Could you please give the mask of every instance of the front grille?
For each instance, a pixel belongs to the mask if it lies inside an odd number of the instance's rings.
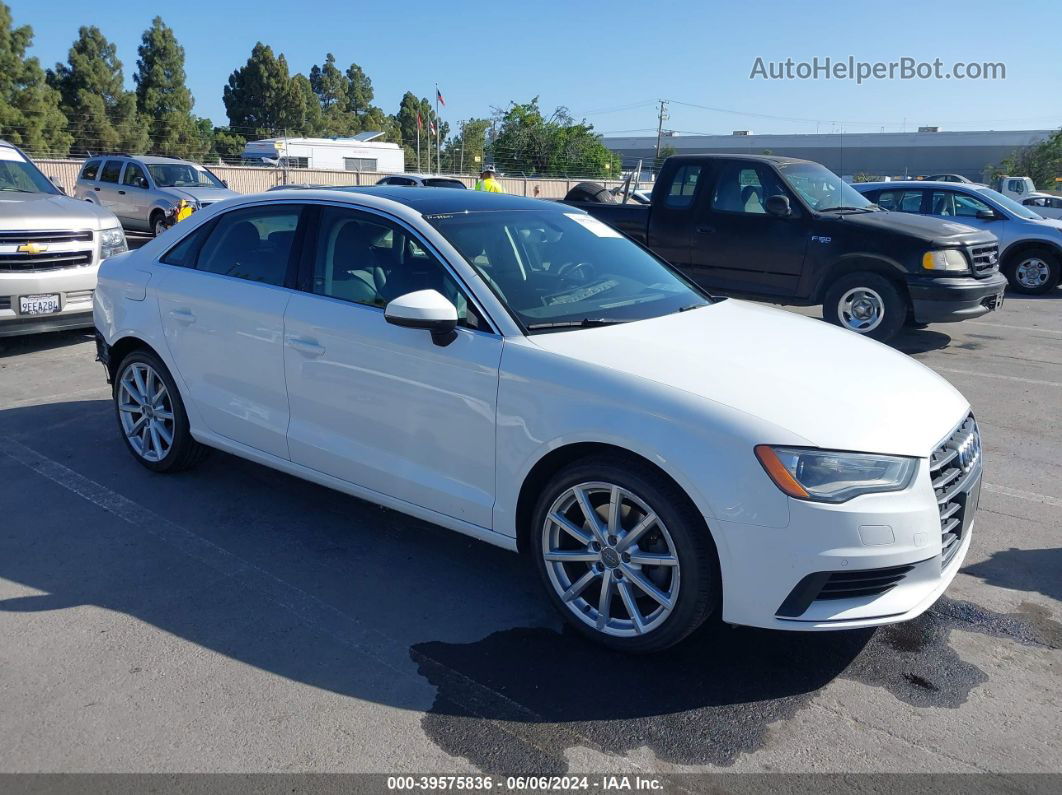
[[[90,290],[68,291],[66,294],[66,304],[91,303],[93,294],[93,290],[89,289]]]
[[[892,590],[914,569],[916,563],[897,566],[864,570],[815,572],[804,577],[790,593],[776,612],[779,617],[794,618],[803,615],[813,602],[878,596]]]
[[[69,231],[45,231],[0,231],[0,244],[20,244],[32,242],[40,244],[51,243],[84,242],[92,242],[93,234],[91,230]]]
[[[968,252],[972,263],[974,276],[978,278],[984,278],[998,271],[998,245],[994,244],[970,247]]]
[[[23,272],[56,270],[91,265],[93,256],[91,251],[70,251],[68,252],[43,252],[39,254],[9,253],[0,254],[0,272]]]
[[[0,296],[0,310],[9,310],[11,307],[11,298],[7,296]]]
[[[981,442],[979,432],[974,416],[970,414],[950,436],[934,450],[930,458],[930,474],[939,509],[942,540],[942,568],[947,566],[961,545],[963,531],[966,525],[967,488],[981,471]]]

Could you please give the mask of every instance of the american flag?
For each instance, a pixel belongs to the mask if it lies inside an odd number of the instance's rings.
[[[423,123],[421,115],[421,114],[418,110],[417,117],[417,125],[418,129],[423,129]]]
[[[437,99],[440,104],[444,106],[447,105],[442,95],[440,90],[436,86]]]

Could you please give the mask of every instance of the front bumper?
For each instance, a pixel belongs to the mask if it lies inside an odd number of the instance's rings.
[[[93,303],[93,292],[97,284],[98,265],[45,271],[0,272],[0,337],[4,337],[50,331],[91,327],[93,323],[92,311]],[[48,314],[30,315],[20,313],[20,296],[59,294],[60,311]]]
[[[915,321],[921,323],[956,322],[981,316],[998,308],[1002,303],[1003,294],[1008,282],[1003,274],[997,272],[981,280],[972,276],[949,278],[910,277],[908,284]]]
[[[958,571],[970,545],[980,479],[980,470],[963,486],[971,497],[958,547],[942,568],[942,522],[926,459],[913,485],[904,492],[861,496],[839,506],[791,499],[790,526],[778,529],[708,519],[715,534],[721,562],[723,594],[723,620],[728,623],[784,630],[815,631],[862,628],[912,619],[927,609],[942,595]],[[889,586],[885,588],[865,587],[876,583]]]

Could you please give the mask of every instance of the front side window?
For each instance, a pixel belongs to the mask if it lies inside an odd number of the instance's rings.
[[[785,182],[813,209],[819,212],[825,212],[837,210],[871,210],[875,209],[870,201],[838,176],[820,164],[808,162],[790,162],[778,164],[778,170]]]
[[[922,191],[905,189],[882,190],[877,196],[876,202],[882,209],[912,213],[921,213]]]
[[[453,276],[402,227],[378,216],[344,208],[326,207],[321,214],[314,261],[311,289],[314,293],[355,303],[382,308],[393,299],[412,292],[429,289],[438,291],[456,306],[460,326],[483,328]]]
[[[985,203],[969,195],[950,191],[935,191],[931,193],[930,209],[931,214],[946,217],[957,217],[976,218],[980,211],[993,212],[992,208]]]
[[[665,204],[670,207],[679,208],[689,207],[693,200],[702,169],[701,165],[684,165],[677,170],[665,198]]]
[[[114,183],[118,182],[122,167],[122,161],[109,160],[104,163],[100,176],[100,182]]]
[[[756,214],[765,214],[766,199],[770,196],[786,194],[779,180],[769,168],[739,163],[728,163],[722,168],[713,193],[712,209],[717,211]]]
[[[660,260],[603,223],[585,213],[554,210],[525,210],[460,213],[427,217],[530,333],[568,327],[640,320],[707,305],[711,302],[696,288]]]
[[[138,164],[130,162],[126,166],[122,179],[122,184],[127,186],[139,188],[144,188],[148,187],[146,176],[143,170]]]
[[[79,179],[90,180],[95,180],[99,169],[100,164],[100,160],[89,160],[84,166]]]
[[[300,205],[269,205],[231,211],[218,219],[201,248],[196,263],[197,270],[278,286],[284,286],[293,242],[300,215]]]
[[[976,188],[977,192],[999,205],[1008,211],[1019,217],[1032,220],[1041,218],[1041,216],[1029,208],[994,190],[986,187]]]
[[[148,164],[148,169],[156,185],[163,188],[171,187],[186,188],[224,188],[224,184],[208,170],[200,166],[183,163]]]

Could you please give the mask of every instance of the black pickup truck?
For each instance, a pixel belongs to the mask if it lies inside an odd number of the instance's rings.
[[[880,209],[819,163],[776,156],[688,155],[667,158],[655,183],[650,205],[575,201],[569,202],[648,247],[709,290],[786,304],[822,306],[826,320],[880,340],[890,339],[904,325],[957,321],[982,315],[1000,307],[1007,280],[998,270],[998,242],[991,233],[942,220]]]

